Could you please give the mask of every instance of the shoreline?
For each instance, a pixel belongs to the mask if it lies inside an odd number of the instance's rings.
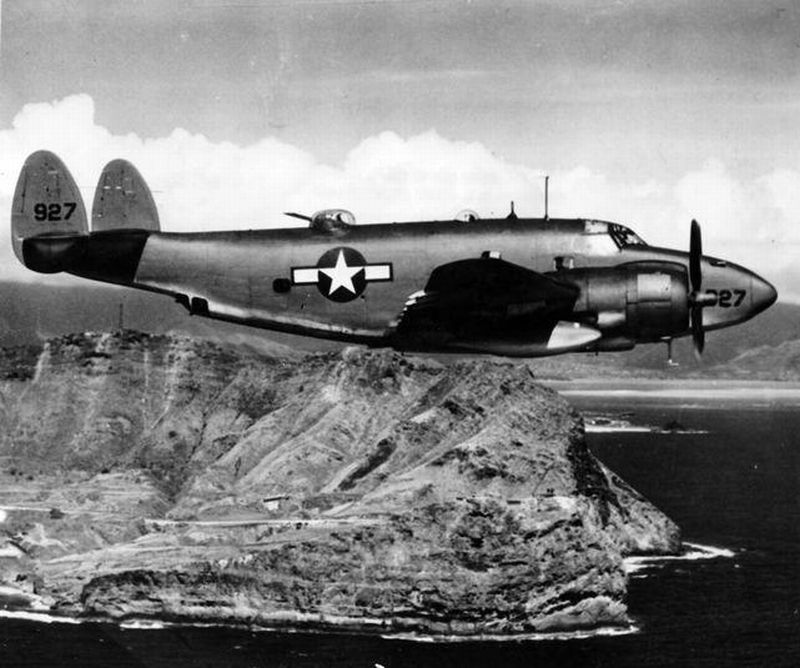
[[[728,378],[665,378],[631,377],[620,376],[618,377],[577,377],[569,379],[561,378],[537,378],[538,382],[550,387],[561,386],[568,387],[577,385],[596,386],[616,385],[621,386],[642,386],[651,385],[704,388],[711,389],[725,387],[738,387],[744,389],[783,389],[800,391],[800,380],[775,380]]]
[[[727,379],[668,379],[618,378],[614,379],[581,378],[572,380],[540,380],[541,384],[555,391],[568,400],[572,398],[602,398],[608,400],[635,399],[655,399],[671,401],[704,401],[711,405],[721,402],[730,402],[742,405],[762,406],[766,403],[780,405],[800,404],[800,382]]]
[[[0,619],[13,619],[48,624],[111,624],[122,630],[160,631],[175,628],[222,628],[264,633],[339,635],[416,642],[439,643],[490,642],[535,642],[553,640],[576,640],[641,633],[642,628],[632,621],[625,625],[602,624],[595,627],[525,633],[493,634],[480,633],[472,634],[428,634],[399,631],[392,633],[375,632],[374,628],[381,624],[382,620],[372,620],[361,629],[322,622],[316,627],[307,620],[296,626],[288,624],[274,625],[232,620],[165,620],[143,617],[120,619],[98,616],[77,617],[53,614],[37,595],[5,585],[0,591],[0,606],[4,604],[3,597],[29,599],[31,607],[27,609],[7,609],[0,607]],[[632,556],[624,558],[625,574],[630,578],[644,577],[641,573],[668,563],[702,561],[721,558],[735,558],[736,551],[725,547],[704,545],[684,540],[682,555]]]
[[[574,640],[635,634],[640,632],[641,628],[632,622],[626,625],[603,625],[596,627],[561,631],[507,634],[476,634],[470,635],[448,634],[427,634],[399,631],[395,633],[376,633],[370,630],[331,626],[307,627],[280,626],[223,620],[211,621],[187,621],[163,620],[135,617],[119,621],[103,617],[91,617],[79,618],[25,610],[8,610],[0,608],[0,619],[7,619],[33,622],[39,624],[89,625],[112,625],[123,631],[161,631],[173,629],[229,629],[259,633],[324,635],[369,638],[400,641],[437,644],[479,642],[503,643],[508,642],[533,642],[559,640]]]

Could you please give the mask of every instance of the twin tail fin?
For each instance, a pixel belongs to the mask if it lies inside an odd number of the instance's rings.
[[[116,159],[108,163],[101,174],[95,193],[92,210],[92,232],[122,229],[140,229],[152,231],[159,231],[160,227],[157,210],[151,193],[140,173],[131,163],[121,159]]]
[[[119,159],[111,161],[102,171],[94,196],[90,233],[84,204],[79,189],[64,163],[52,152],[42,150],[31,154],[26,161],[19,176],[12,205],[12,244],[17,257],[27,268],[44,273],[67,271],[94,274],[98,268],[91,249],[101,250],[105,263],[113,263],[115,242],[119,244],[120,260],[130,259],[121,256],[130,253],[131,238],[146,239],[146,233],[160,230],[158,214],[151,192],[137,169],[127,161]]]
[[[54,154],[48,151],[37,151],[28,157],[18,179],[12,205],[12,244],[17,258],[26,266],[36,271],[51,273],[59,271],[82,254],[85,238],[89,235],[85,208],[77,185],[63,162]],[[26,243],[32,239],[47,240],[36,244]]]

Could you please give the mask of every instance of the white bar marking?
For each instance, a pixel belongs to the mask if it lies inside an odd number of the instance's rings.
[[[391,280],[391,265],[387,264],[375,264],[365,266],[365,277],[366,281],[387,281]]]
[[[292,270],[292,282],[297,285],[308,284],[316,284],[318,281],[318,268],[314,267],[312,268],[301,268]]]

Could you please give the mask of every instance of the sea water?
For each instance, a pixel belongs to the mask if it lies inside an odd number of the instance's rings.
[[[690,546],[685,559],[630,560],[629,610],[636,624],[626,634],[503,642],[468,642],[444,643],[331,634],[285,633],[214,627],[120,627],[108,624],[66,624],[42,618],[0,618],[0,666],[360,666],[368,668],[406,666],[504,666],[800,666],[800,390],[786,386],[771,389],[764,385],[697,385],[679,390],[673,385],[641,384],[601,386],[561,383],[558,389],[603,429],[588,428],[589,446],[604,462],[676,521]]]

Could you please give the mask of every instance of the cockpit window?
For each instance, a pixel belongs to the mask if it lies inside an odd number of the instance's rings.
[[[614,223],[608,223],[608,233],[619,248],[623,248],[628,246],[635,245],[645,246],[646,244],[637,234],[625,226]]]

